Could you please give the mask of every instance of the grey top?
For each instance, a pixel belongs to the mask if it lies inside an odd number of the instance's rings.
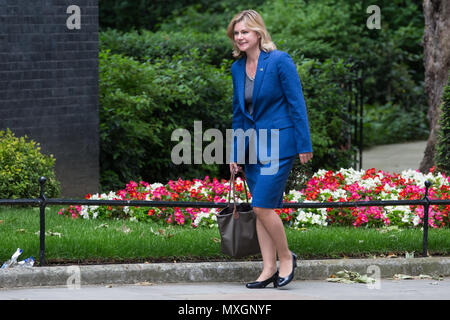
[[[254,85],[254,80],[250,79],[246,72],[245,89],[245,98],[244,96],[246,109],[248,111],[251,116],[253,112],[252,100],[252,97]]]

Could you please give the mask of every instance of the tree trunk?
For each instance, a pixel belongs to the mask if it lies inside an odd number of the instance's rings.
[[[450,66],[450,0],[423,0],[423,7],[425,26],[423,39],[424,53],[425,80],[424,85],[428,100],[429,109],[427,115],[430,126],[430,133],[422,161],[420,165],[419,170],[424,173],[428,173],[430,168],[434,166],[435,145],[436,145],[440,113],[439,107],[441,100],[443,89],[447,82],[448,73]]]

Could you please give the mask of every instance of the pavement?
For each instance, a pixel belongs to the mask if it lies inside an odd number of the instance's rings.
[[[362,155],[362,168],[366,170],[372,168],[379,170],[387,171],[392,174],[393,172],[397,173],[401,173],[401,171],[411,169],[415,170],[418,169],[423,158],[427,142],[428,141],[416,141],[412,142],[409,142],[374,146],[368,149],[363,150]]]
[[[262,268],[262,261],[186,263],[161,263],[57,266],[4,269],[0,271],[0,300],[32,299],[47,300],[61,299],[65,300],[90,299],[124,300],[133,299],[170,300],[261,300],[292,299],[296,300],[359,299],[425,299],[446,300],[450,299],[450,257],[418,257],[412,258],[337,259],[315,260],[300,260],[295,272],[295,280],[286,287],[274,289],[271,285],[263,290],[248,290],[244,284],[257,278]],[[337,283],[326,280],[344,269],[374,278],[376,283]],[[414,275],[417,279],[405,280],[393,280],[395,274]],[[419,275],[427,275],[432,277],[418,280]]]
[[[162,283],[156,284],[148,283],[129,285],[111,285],[81,286],[80,288],[72,289],[65,287],[46,287],[0,290],[0,300],[153,300],[179,300],[210,300],[253,300],[353,300],[450,300],[450,277],[441,281],[429,280],[391,280],[381,279],[377,287],[370,287],[366,284],[356,283],[349,284],[328,282],[319,280],[294,281],[283,288],[268,287],[264,289],[252,290],[246,288],[243,283],[212,282],[208,283]]]

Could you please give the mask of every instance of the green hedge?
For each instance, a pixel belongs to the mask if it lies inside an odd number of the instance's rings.
[[[182,31],[165,31],[153,32],[145,30],[125,32],[110,29],[99,34],[99,42],[101,50],[109,50],[114,54],[121,54],[127,56],[132,57],[141,62],[151,62],[159,58],[169,58],[175,55],[188,53],[191,49],[198,49],[198,54],[203,56],[203,62],[217,66],[221,65],[223,59],[232,60],[230,40],[226,37],[225,33],[203,33],[193,30],[185,29]]]
[[[397,143],[410,141],[427,140],[429,133],[429,124],[425,113],[420,110],[412,110],[406,113],[401,106],[397,104],[388,103],[384,105],[365,105],[363,116],[363,129],[364,137],[363,141],[364,147],[369,147],[375,145]]]
[[[55,158],[51,155],[47,156],[41,153],[39,144],[32,140],[29,140],[27,136],[18,138],[8,129],[5,131],[0,131],[0,198],[12,199],[23,198],[35,198],[39,197],[40,191],[38,180],[41,176],[47,177],[46,188],[46,196],[50,198],[58,197],[60,193],[60,185],[56,178],[54,170]]]
[[[188,24],[193,25],[199,28],[204,32],[213,28],[223,21],[231,19],[230,15],[245,9],[252,8],[256,8],[265,2],[265,0],[248,0],[244,2],[240,0],[214,1],[208,0],[103,0],[99,2],[99,17],[101,31],[110,28],[125,31],[129,31],[133,29],[145,29],[154,31],[159,30],[161,26],[169,24],[177,28],[178,30],[185,29]]]
[[[104,51],[100,53],[100,128],[101,150],[101,183],[104,189],[115,189],[132,180],[141,178],[150,181],[166,181],[170,178],[191,178],[207,175],[218,176],[220,169],[215,165],[173,165],[171,159],[171,150],[178,142],[171,142],[172,131],[178,128],[185,128],[191,133],[193,141],[194,120],[202,121],[203,131],[209,128],[217,128],[224,132],[226,128],[230,128],[232,114],[229,109],[232,104],[231,79],[226,71],[231,67],[226,63],[219,69],[204,62],[194,48],[188,54],[175,56],[165,59],[157,59],[152,63],[141,63],[131,58]]]

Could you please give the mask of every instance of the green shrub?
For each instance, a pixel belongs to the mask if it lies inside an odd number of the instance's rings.
[[[230,40],[226,36],[225,31],[221,33],[214,32],[208,33],[203,33],[193,30],[184,28],[183,31],[165,31],[153,32],[145,30],[125,32],[121,32],[116,30],[108,30],[99,34],[99,41],[101,50],[109,50],[113,54],[120,54],[125,56],[134,58],[138,61],[143,62],[152,62],[159,58],[164,59],[176,55],[188,53],[191,49],[198,49],[198,54],[202,56],[204,62],[219,67],[223,59],[232,59]]]
[[[207,0],[114,0],[101,0],[99,8],[99,16],[101,31],[110,28],[125,31],[136,29],[158,30],[164,26],[172,31],[177,30],[184,29],[188,26],[195,26],[200,30],[211,30],[219,24],[232,18],[223,18],[224,14],[231,12],[234,14],[243,9],[255,8],[266,0],[248,0],[244,2],[240,0],[215,1]]]
[[[384,105],[365,105],[363,115],[363,147],[368,147],[376,145],[395,143],[410,141],[427,140],[429,133],[429,124],[425,114],[420,110],[413,110],[406,112],[398,105],[394,105],[389,103]]]
[[[323,62],[307,59],[300,61],[294,58],[297,65],[307,108],[313,152],[313,160],[303,165],[297,159],[295,163],[292,172],[287,181],[286,190],[301,189],[305,184],[318,169],[324,169],[331,170],[352,167],[352,156],[356,150],[356,146],[347,146],[346,133],[351,129],[352,119],[346,110],[350,97],[350,92],[343,89],[345,81],[351,76],[350,69],[351,65],[344,63],[342,59],[328,59]]]
[[[46,187],[46,197],[58,197],[60,193],[60,186],[55,176],[54,168],[55,160],[53,155],[48,156],[41,154],[39,144],[32,140],[28,141],[28,136],[18,138],[8,129],[5,131],[0,131],[0,198],[14,199],[19,198],[35,198],[39,197],[40,186],[38,182],[39,177],[44,176],[47,178]]]
[[[171,142],[172,132],[178,128],[185,128],[193,135],[194,120],[202,121],[202,129],[215,128],[225,132],[226,128],[231,128],[232,82],[226,71],[230,68],[230,64],[224,64],[219,69],[204,62],[195,48],[186,54],[163,59],[156,59],[151,63],[141,63],[131,58],[113,54],[106,51],[100,53],[100,128],[101,150],[101,185],[104,190],[121,188],[131,180],[143,179],[147,181],[163,181],[181,178],[197,178],[205,175],[218,176],[220,170],[226,170],[215,165],[200,164],[196,165],[174,165],[171,160],[171,150],[178,142]]]
[[[436,146],[435,161],[436,170],[440,172],[445,173],[447,176],[450,175],[450,75],[448,82],[444,89],[442,97],[442,102],[440,108],[441,113],[439,122],[438,137]]]
[[[419,108],[426,114],[426,102],[423,87],[424,80],[421,41],[424,25],[421,5],[411,2],[384,0],[377,1],[377,5],[381,8],[381,29],[367,29],[366,22],[368,16],[366,9],[370,3],[357,0],[318,0],[314,1],[296,0],[274,0],[266,2],[261,11],[273,39],[279,49],[300,57],[323,60],[333,57],[347,59],[350,55],[354,60],[364,62],[364,70],[367,77],[365,84],[365,97],[369,104],[385,104],[389,102],[400,105],[405,111]]]
[[[185,6],[191,4],[194,0],[174,0],[170,1],[166,0],[161,1],[149,0],[102,0],[99,4],[99,19],[101,29],[108,28],[113,28],[123,30],[129,30],[135,28],[140,28],[153,29],[174,10]]]

